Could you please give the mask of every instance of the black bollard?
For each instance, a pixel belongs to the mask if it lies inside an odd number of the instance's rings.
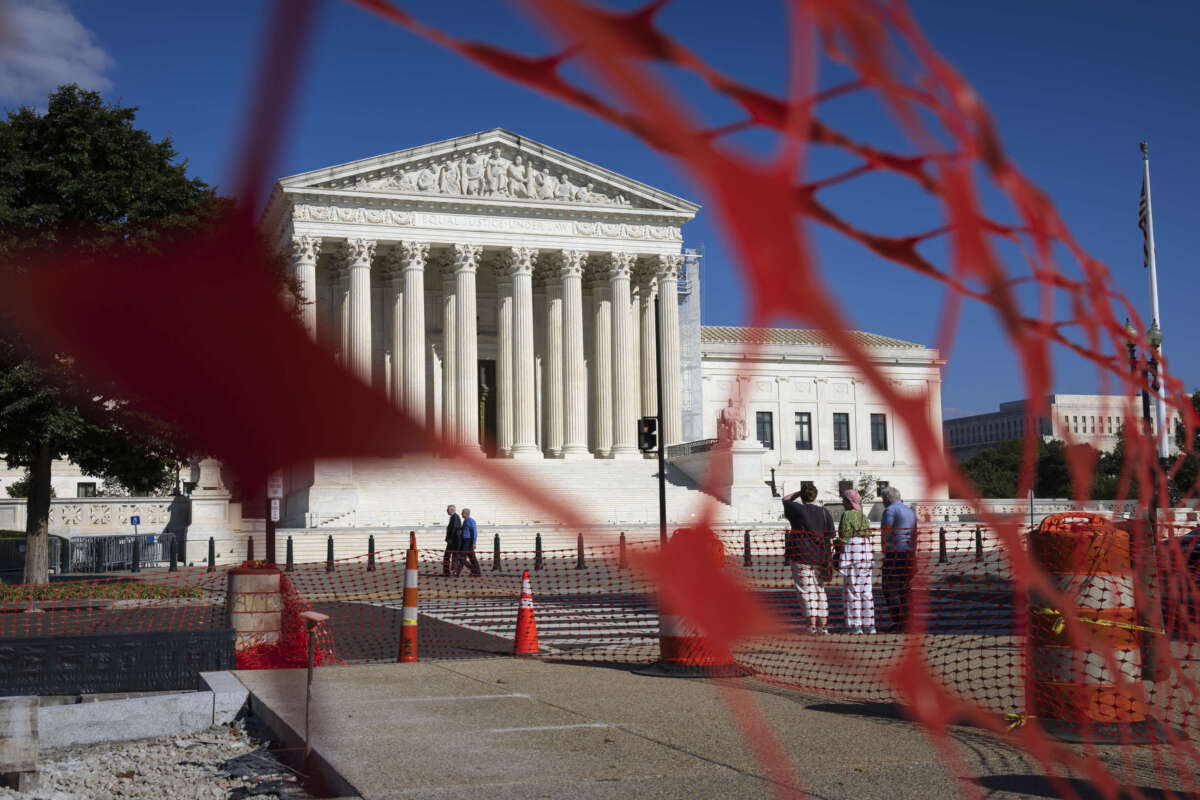
[[[626,534],[622,531],[619,537],[619,568],[624,569],[628,567],[628,563],[626,539]]]
[[[368,556],[367,571],[374,571],[376,567],[375,562],[375,542],[373,534],[370,534],[368,541]]]
[[[752,565],[751,540],[750,531],[746,530],[744,533],[744,567],[751,567]]]
[[[253,562],[255,559],[254,545],[254,541],[253,537],[247,537],[247,553],[246,560],[249,562]]]
[[[498,533],[494,535],[493,548],[493,560],[492,567],[493,571],[499,571],[501,562],[501,547],[499,534]]]
[[[585,568],[584,541],[582,533],[579,533],[577,537],[577,562],[576,569],[581,570]]]
[[[983,538],[981,528],[976,525],[975,532],[975,559],[978,563],[983,560]]]
[[[294,558],[293,541],[292,536],[288,536],[286,542],[286,562],[285,571],[290,572],[294,571]]]
[[[542,570],[544,567],[542,539],[540,532],[536,534],[535,543],[535,557],[534,570]]]
[[[335,571],[334,560],[334,543],[333,536],[329,534],[327,541],[327,549],[326,572],[331,572]]]
[[[177,555],[176,542],[173,537],[170,542],[169,569],[170,572],[177,572]]]
[[[131,562],[131,572],[136,573],[141,571],[140,561],[141,551],[140,553],[141,537],[139,536],[134,536],[132,543]]]
[[[208,543],[207,572],[215,572],[215,538],[210,536]]]
[[[938,563],[943,564],[948,563],[946,529],[943,527],[939,529],[939,556]]]

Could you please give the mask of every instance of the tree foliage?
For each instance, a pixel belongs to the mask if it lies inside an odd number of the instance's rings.
[[[200,179],[189,178],[168,137],[158,141],[134,126],[136,108],[106,104],[99,94],[66,85],[50,95],[45,114],[26,107],[11,111],[0,125],[0,269],[36,269],[37,258],[52,249],[60,259],[97,252],[140,254],[151,252],[164,235],[183,233],[216,222],[231,206]],[[132,491],[147,493],[162,485],[184,456],[185,444],[178,432],[136,410],[121,393],[120,387],[86,384],[78,378],[70,352],[39,358],[33,346],[0,310],[0,450],[11,467],[26,467],[30,474],[26,582],[46,581],[45,545],[50,493],[50,466],[54,458],[69,458],[87,474],[113,478]]]
[[[1038,440],[1033,487],[1036,496],[1046,498],[1111,499],[1099,497],[1108,464],[1105,455],[1085,443],[1070,445],[1058,440],[1046,441]],[[1001,442],[976,454],[963,465],[964,474],[975,484],[982,498],[1013,498],[1017,495],[1022,464],[1024,441],[1020,438],[1012,438]],[[1082,493],[1076,492],[1074,471],[1091,472],[1093,476],[1092,484]]]

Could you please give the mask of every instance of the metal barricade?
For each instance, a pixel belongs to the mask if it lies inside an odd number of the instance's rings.
[[[169,564],[172,541],[176,541],[176,535],[172,533],[154,534],[94,536],[73,537],[70,541],[70,572],[104,572],[118,570],[128,570],[133,566],[134,539],[140,540],[139,563],[143,567]]]

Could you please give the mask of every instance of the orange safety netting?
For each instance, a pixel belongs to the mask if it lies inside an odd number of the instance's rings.
[[[965,299],[992,307],[1020,362],[1027,397],[1044,397],[1051,385],[1054,345],[1094,364],[1104,386],[1135,387],[1125,365],[1122,317],[1141,317],[1114,285],[1108,270],[1077,243],[1050,203],[1011,163],[978,95],[931,47],[902,3],[817,0],[790,6],[791,94],[780,98],[724,75],[659,28],[654,17],[662,2],[625,15],[565,0],[529,0],[530,11],[563,41],[560,51],[532,57],[430,28],[386,0],[356,0],[357,4],[521,84],[584,109],[676,159],[703,190],[735,247],[751,297],[752,324],[783,318],[822,329],[907,427],[929,482],[970,497],[973,490],[945,454],[927,411],[928,397],[898,393],[851,337],[843,307],[816,271],[806,225],[826,226],[947,293],[937,344],[948,355]],[[796,631],[789,598],[789,577],[772,540],[751,541],[751,566],[737,566],[737,547],[728,545],[725,570],[712,562],[702,529],[696,546],[675,546],[669,560],[635,559],[641,578],[598,556],[595,577],[550,566],[535,572],[535,595],[604,604],[608,596],[666,595],[715,642],[781,684],[837,695],[897,699],[929,733],[953,769],[958,764],[947,726],[967,722],[1013,738],[1054,778],[1057,791],[1074,796],[1063,775],[1077,773],[1111,796],[1119,789],[1122,762],[1150,757],[1163,787],[1194,794],[1198,759],[1189,707],[1197,697],[1194,573],[1164,527],[1127,538],[1135,581],[1133,618],[1108,626],[1037,561],[1014,520],[979,509],[978,517],[988,533],[981,560],[960,531],[947,531],[946,564],[927,529],[912,574],[909,632],[898,634],[809,636]],[[48,354],[69,352],[81,371],[119,380],[147,409],[179,424],[204,451],[216,453],[254,486],[276,467],[316,457],[384,455],[441,447],[434,437],[348,375],[279,308],[249,216],[239,216],[220,229],[165,245],[161,256],[133,263],[99,254],[64,259],[51,252],[37,270],[3,275],[3,292]],[[1026,695],[1031,677],[1108,675],[1119,690],[1133,679],[1128,646],[1136,634],[1141,658],[1157,663],[1138,705],[1160,728],[1149,745],[1128,744],[1114,760],[1093,747],[1070,748],[1047,736],[1037,718],[1072,704],[1060,694],[1036,705]],[[348,571],[306,565],[291,575],[298,595],[315,608],[342,603],[331,629],[340,659],[385,657],[390,622],[400,558],[383,556],[363,585],[337,588]],[[242,200],[251,208],[274,153],[314,3],[281,1],[241,162]],[[945,223],[906,235],[877,234],[839,215],[821,199],[823,190],[882,172],[920,188]],[[871,92],[888,108],[911,150],[891,153],[821,120],[821,103],[850,92]],[[1166,506],[1168,475],[1155,460],[1155,441],[1128,423],[1121,496],[1136,482],[1139,507]],[[745,117],[715,128],[703,127],[658,71],[664,64],[692,75],[744,112]],[[781,749],[757,711],[730,687],[728,703],[771,775],[791,774]],[[456,620],[467,583],[475,579],[483,598],[515,593],[507,567],[458,584],[435,574],[428,579],[429,602],[446,601],[442,615]],[[39,613],[41,623],[6,615],[3,625],[75,633],[87,618],[104,625],[116,609],[77,609]],[[587,521],[478,457],[462,454],[483,477],[505,484],[573,527]],[[778,136],[778,157],[764,163],[724,143],[726,134],[756,127]],[[829,178],[809,178],[822,147],[856,157],[859,165]],[[1033,634],[1079,644],[1079,662],[1029,654]],[[1179,383],[1164,362],[1163,393],[1183,418],[1189,443],[1196,423]],[[212,608],[164,600],[182,616],[160,615],[162,625],[204,623]],[[572,82],[563,66],[581,60],[613,99]],[[982,209],[985,190],[1007,199],[1013,220],[994,219]],[[824,62],[852,72],[851,80],[822,89],[818,76]],[[1032,484],[1036,440],[1029,424],[1020,494]],[[1089,486],[1093,464],[1072,453],[1074,486]],[[1125,590],[1105,577],[1089,584],[1106,598]],[[944,241],[949,263],[939,267],[924,246]],[[1027,270],[1007,265],[999,253],[1015,246]],[[310,424],[333,414],[355,424],[335,427]],[[1035,308],[1023,308],[1019,288],[1035,287]],[[619,652],[627,641],[608,651],[577,648],[572,658]],[[645,605],[609,612],[621,620],[651,608]],[[952,617],[960,607],[975,610],[960,628]],[[178,297],[189,297],[190,314],[178,314]],[[446,623],[428,606],[433,632]],[[265,377],[266,362],[291,365]]]

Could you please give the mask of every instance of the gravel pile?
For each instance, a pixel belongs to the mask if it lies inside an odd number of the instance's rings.
[[[198,734],[83,746],[40,752],[38,760],[40,778],[37,791],[21,793],[0,786],[0,800],[116,800],[120,798],[141,798],[157,800],[240,800],[247,797],[262,800],[312,800],[312,796],[299,787],[296,776],[267,750],[265,743],[255,739],[239,721],[233,726],[216,726]]]

